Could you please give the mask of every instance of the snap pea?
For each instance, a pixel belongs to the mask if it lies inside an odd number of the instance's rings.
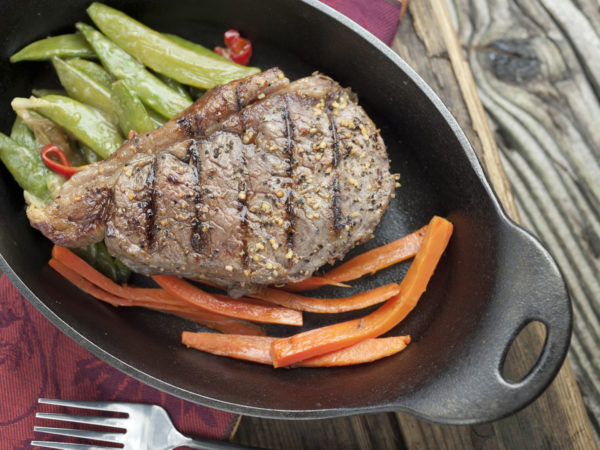
[[[114,79],[102,66],[92,61],[76,58],[74,58],[67,61],[68,64],[74,67],[84,73],[90,78],[100,85],[104,86],[107,90],[110,89],[112,83]]]
[[[41,159],[37,152],[20,145],[12,139],[0,132],[0,158],[9,171],[22,189],[29,192],[39,199],[45,201],[50,199],[50,193],[46,184],[46,178],[50,172]]]
[[[80,165],[84,162],[82,156],[74,144],[73,140],[64,129],[52,121],[38,113],[32,110],[20,108],[14,108],[17,114],[33,132],[35,137],[35,147],[39,152],[45,145],[52,144],[58,146],[66,155],[72,165]]]
[[[174,79],[184,84],[204,88],[210,88],[216,85],[226,83],[259,72],[259,68],[245,67],[231,62],[218,60],[198,53],[180,45],[167,38],[123,13],[100,3],[93,3],[86,11],[101,31],[124,50],[155,71]]]
[[[152,122],[154,128],[158,128],[163,125],[166,121],[166,119],[161,116],[157,113],[151,109],[148,109],[147,111],[149,115]]]
[[[111,155],[121,144],[123,140],[115,126],[109,122],[101,112],[89,106],[68,97],[51,95],[40,98],[14,98],[11,104],[14,109],[34,109],[66,130],[99,155],[103,159]]]
[[[10,57],[10,61],[14,63],[27,60],[48,60],[55,56],[66,58],[75,57],[90,58],[95,56],[94,51],[87,42],[85,38],[78,33],[55,36],[47,38],[31,43]]]
[[[124,80],[120,80],[112,83],[112,99],[114,106],[122,132],[126,135],[132,130],[138,133],[142,133],[153,130],[154,126],[146,109],[140,100],[129,88]]]
[[[216,59],[217,60],[230,62],[228,59],[201,45],[188,40],[176,35],[167,33],[162,33],[162,35],[179,45],[182,46],[199,54]]]
[[[33,132],[21,118],[17,116],[15,121],[11,130],[10,137],[13,140],[19,145],[26,148],[31,150],[35,150],[37,146],[35,140],[35,136]]]
[[[101,158],[92,150],[88,147],[86,146],[80,145],[80,151],[82,154],[84,158],[86,164],[89,164],[101,161]]]
[[[162,81],[168,86],[190,101],[192,101],[192,98],[189,93],[185,86],[169,77],[157,73],[158,78]]]
[[[88,246],[71,249],[72,251],[106,276],[118,283],[123,283],[127,282],[130,276],[131,272],[123,263],[111,256],[108,252],[104,242],[99,242]]]
[[[57,95],[68,96],[67,92],[63,90],[57,89],[34,89],[36,88],[32,89],[32,94],[37,97],[42,97],[48,95]]]
[[[139,62],[95,29],[85,24],[77,23],[77,27],[83,34],[96,52],[104,67],[115,77],[119,79],[125,79],[130,87],[143,102],[167,118],[171,118],[190,105],[191,101],[179,94],[153,75]]]
[[[126,283],[129,279],[131,275],[131,269],[130,269],[122,262],[119,259],[115,258],[114,261],[116,268],[117,278],[116,282],[120,283],[121,284]]]
[[[117,266],[116,259],[110,255],[104,242],[96,242],[97,252],[97,256],[96,263],[99,270],[107,273],[110,272],[112,279],[119,283],[126,282],[130,274],[129,270],[121,262]],[[122,271],[124,266],[127,271]],[[121,278],[126,277],[125,280]]]
[[[116,124],[117,120],[114,107],[111,101],[111,95],[110,90],[99,84],[84,73],[61,59],[57,57],[53,57],[52,62],[61,83],[71,98],[96,108],[105,113],[110,121]]]
[[[190,86],[190,94],[191,94],[193,98],[197,99],[201,97],[207,91],[204,89],[197,88],[192,86],[191,88]]]

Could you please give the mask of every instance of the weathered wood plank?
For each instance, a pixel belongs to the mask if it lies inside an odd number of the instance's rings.
[[[595,422],[597,434],[600,415],[600,268],[600,126],[600,9],[597,0],[553,0],[473,1],[458,0],[453,3],[460,26],[460,34],[484,104],[496,128],[501,153],[527,226],[537,234],[555,256],[564,273],[572,295],[575,319],[573,339],[570,354],[586,404]],[[497,42],[510,42],[499,57]],[[529,68],[516,78],[510,68]]]
[[[422,0],[410,3],[409,9],[412,22],[404,21],[392,48],[404,57],[437,92],[469,136],[470,140],[507,211],[518,220],[517,208],[498,159],[495,142],[473,87],[469,69],[464,58],[463,45],[470,50],[467,55],[476,54],[478,58],[489,43],[485,38],[496,24],[490,17],[504,19],[514,33],[514,15],[486,11],[497,4],[508,5],[512,2],[476,2],[458,1],[450,13],[444,2],[436,0]],[[566,365],[548,391],[532,405],[514,416],[483,427],[443,427],[427,424],[403,415],[398,415],[408,448],[463,448],[468,447],[487,448],[518,448],[533,442],[542,447],[573,448],[590,448],[594,443],[590,428],[570,367]],[[509,358],[510,371],[524,373],[537,356],[535,342],[538,348],[544,336],[542,327],[529,327],[526,334],[520,337]],[[577,166],[578,171],[588,171],[582,179],[591,181],[593,167],[589,149]],[[499,97],[512,99],[510,88],[504,87],[496,92]],[[462,42],[456,39],[453,28],[459,25]],[[464,102],[456,102],[456,89],[463,94]],[[537,101],[536,107],[542,110],[547,99]],[[533,212],[526,203],[525,211],[528,219]],[[534,133],[539,131],[539,125],[530,124]],[[423,51],[429,56],[425,59],[420,56]],[[476,137],[469,133],[469,129],[475,130]],[[501,147],[502,155],[506,154],[506,147]],[[488,76],[492,59],[486,68]],[[483,90],[484,106],[489,107],[486,101]],[[552,217],[560,222],[565,218]],[[559,147],[555,154],[562,153]],[[475,70],[476,81],[480,82]],[[473,57],[468,60],[473,65]],[[494,119],[494,111],[489,111]],[[557,162],[551,159],[550,164]]]
[[[406,448],[395,417],[390,413],[358,416],[327,420],[290,421],[262,419],[247,417],[243,417],[234,438],[233,442],[249,445],[276,449],[297,450],[313,449],[342,450],[402,450]]]

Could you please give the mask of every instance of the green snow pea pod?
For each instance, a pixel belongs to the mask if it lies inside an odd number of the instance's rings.
[[[151,109],[148,109],[147,111],[149,115],[155,129],[158,128],[163,125],[166,121],[166,119],[161,116],[157,113]]]
[[[72,251],[106,276],[119,284],[127,282],[131,273],[129,269],[121,262],[111,256],[108,252],[104,242],[98,242],[88,246],[77,248],[72,248],[71,251]]]
[[[117,278],[115,281],[120,284],[127,283],[131,275],[131,270],[122,262],[118,259],[114,257],[114,262],[116,270]]]
[[[35,110],[65,129],[84,144],[89,147],[103,159],[111,155],[121,144],[123,140],[118,130],[101,112],[89,106],[68,97],[50,95],[40,98],[14,98],[11,104],[14,109],[31,109]]]
[[[68,96],[67,92],[63,90],[57,89],[38,89],[34,88],[33,90],[32,88],[32,94],[37,97],[42,97],[48,95],[57,95]]]
[[[230,62],[220,60],[200,54],[180,45],[119,11],[100,3],[93,3],[86,11],[101,31],[124,50],[155,71],[176,80],[184,84],[204,88],[209,88],[257,73],[261,69],[243,66]]]
[[[80,71],[84,73],[90,78],[99,84],[103,86],[108,90],[109,90],[114,79],[102,66],[92,61],[87,60],[83,59],[75,58],[67,61],[68,64],[74,67]]]
[[[71,98],[94,107],[104,112],[113,123],[117,123],[115,112],[111,98],[110,90],[99,84],[84,73],[57,57],[53,57],[52,62],[61,83]]]
[[[115,77],[119,79],[125,79],[130,87],[143,102],[167,118],[173,117],[190,105],[191,101],[181,95],[154,76],[140,63],[118,46],[95,29],[85,24],[77,23],[77,28],[81,31],[98,55],[104,67]]]
[[[80,145],[79,149],[83,156],[86,164],[89,164],[97,162],[102,160],[93,150],[86,146],[82,145]]]
[[[192,101],[192,98],[189,93],[185,86],[169,77],[157,73],[158,78],[164,82],[168,86],[190,101]]]
[[[129,88],[124,80],[120,80],[113,83],[112,88],[112,99],[118,119],[119,125],[123,134],[127,136],[131,129],[137,133],[145,133],[154,129],[154,125],[146,109],[141,101]]]
[[[47,38],[31,43],[10,57],[10,61],[14,63],[16,62],[30,60],[48,60],[55,56],[66,58],[77,57],[88,58],[95,57],[95,53],[87,42],[85,38],[78,33],[55,36]]]
[[[50,199],[50,194],[46,182],[46,177],[51,173],[45,165],[37,152],[20,145],[12,139],[0,132],[0,158],[9,171],[22,189],[29,192],[42,201],[46,201]]]
[[[164,36],[179,45],[195,52],[202,55],[216,59],[216,60],[230,62],[228,59],[201,45],[188,40],[176,35],[171,34],[167,33],[163,33],[163,37]]]
[[[35,137],[34,133],[20,117],[17,117],[15,121],[11,130],[10,137],[13,140],[19,145],[33,151],[37,148]]]

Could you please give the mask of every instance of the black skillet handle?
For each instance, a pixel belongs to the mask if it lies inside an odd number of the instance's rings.
[[[553,259],[537,240],[518,226],[507,222],[500,232],[505,234],[499,241],[504,243],[501,249],[494,291],[495,300],[481,321],[476,343],[469,351],[467,357],[462,358],[443,374],[427,395],[417,396],[399,408],[408,410],[423,418],[436,422],[460,424],[478,423],[492,421],[518,411],[536,398],[553,380],[563,363],[570,341],[572,321],[571,305],[563,278]],[[539,357],[528,373],[519,381],[511,383],[502,376],[502,366],[510,345],[522,329],[531,321],[539,321],[546,326],[546,338]]]

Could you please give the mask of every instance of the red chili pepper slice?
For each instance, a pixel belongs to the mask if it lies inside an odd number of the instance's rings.
[[[48,167],[55,172],[69,178],[75,173],[87,166],[72,166],[64,152],[56,145],[49,144],[42,149],[41,158]],[[58,159],[58,163],[54,158]]]
[[[239,31],[234,29],[229,29],[231,30],[227,30],[224,34],[224,40],[227,47],[231,48],[236,40],[240,38],[241,37]]]
[[[237,64],[246,65],[249,63],[252,53],[252,44],[248,39],[242,38],[237,30],[231,29],[224,33],[224,40],[227,48],[219,47],[215,47],[214,51],[219,54],[226,57]]]

